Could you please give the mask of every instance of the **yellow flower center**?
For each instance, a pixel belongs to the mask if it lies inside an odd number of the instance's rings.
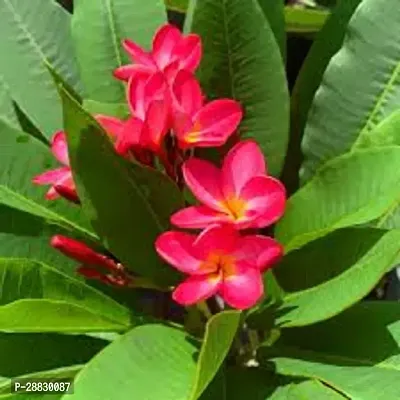
[[[234,256],[227,254],[222,254],[216,251],[209,254],[207,260],[202,264],[201,268],[211,272],[218,277],[218,273],[222,273],[225,279],[231,276],[236,274],[236,267],[235,262],[236,260]]]
[[[189,132],[186,133],[185,138],[185,142],[190,143],[194,143],[198,142],[200,136],[201,128],[202,130],[200,123],[197,121],[196,121]]]
[[[235,197],[231,197],[225,201],[225,205],[228,210],[230,215],[232,216],[234,220],[237,220],[241,218],[245,215],[246,207],[246,202],[243,200],[239,198]]]

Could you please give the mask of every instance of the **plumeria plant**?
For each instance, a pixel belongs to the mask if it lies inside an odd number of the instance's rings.
[[[75,0],[72,14],[52,0],[0,0],[0,152],[1,175],[0,190],[0,399],[136,400],[256,400],[311,399],[398,400],[400,396],[400,304],[385,298],[387,276],[400,260],[400,9],[396,0],[349,0],[310,9],[274,0],[128,0]],[[295,56],[286,40],[305,36],[312,44],[293,85],[286,75]]]

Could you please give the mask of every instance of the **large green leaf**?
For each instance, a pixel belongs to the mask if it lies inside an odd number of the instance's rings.
[[[303,141],[303,149],[305,156],[305,162],[302,169],[302,178],[307,180],[315,173],[316,169],[326,161],[349,150],[358,137],[373,129],[381,121],[398,107],[400,102],[400,43],[398,35],[400,28],[400,10],[397,0],[363,0],[352,16],[343,46],[339,52],[333,57],[326,70],[322,83],[317,92],[311,107]]]
[[[14,384],[14,380],[8,380],[5,382],[0,384],[0,400],[57,400],[62,398],[62,394],[54,393],[55,394],[25,392],[21,391],[13,394]],[[49,379],[64,380],[62,381],[72,380],[78,372],[82,369],[83,365],[73,365],[75,366],[61,368],[18,376],[17,379],[27,382],[38,380]]]
[[[278,372],[287,375],[316,378],[321,380],[352,399],[373,400],[398,400],[400,396],[400,358],[399,354],[400,332],[400,304],[393,302],[363,302],[334,318],[311,327],[289,330],[285,330],[277,343],[272,347],[266,347],[261,352],[261,358]]]
[[[290,198],[285,215],[277,226],[276,233],[278,240],[284,244],[287,251],[300,247],[310,241],[314,240],[340,228],[367,223],[381,216],[397,202],[399,190],[400,176],[400,147],[395,146],[364,150],[346,154],[330,161],[320,169],[311,181]]]
[[[128,309],[120,305],[113,300],[87,285],[43,264],[31,260],[15,259],[0,259],[0,280],[1,284],[0,297],[0,330],[19,332],[90,332],[125,330],[131,325],[131,317]]]
[[[366,296],[389,270],[394,266],[400,255],[400,231],[396,230],[388,232],[370,228],[360,229],[353,228],[339,231],[309,244],[301,249],[290,253],[276,269],[276,275],[280,284],[286,292],[281,306],[277,313],[276,324],[286,327],[300,326],[307,325],[330,318],[348,308]],[[258,320],[262,323],[260,316]]]
[[[352,150],[357,151],[358,149],[380,147],[390,145],[400,145],[400,110],[393,113],[382,121],[376,128],[360,136],[358,141],[353,146]],[[397,201],[376,221],[376,225],[380,227],[389,229],[400,228],[400,194]]]
[[[214,316],[207,322],[206,330],[197,365],[197,369],[195,381],[189,400],[196,400],[200,397],[202,393],[210,383],[218,371],[226,356],[234,339],[237,330],[239,325],[241,313],[237,311],[225,311]]]
[[[72,21],[72,30],[82,79],[87,96],[94,100],[105,102],[125,102],[125,93],[123,84],[112,76],[113,70],[117,67],[129,61],[122,47],[122,40],[128,38],[143,46],[148,46],[156,29],[166,21],[165,8],[162,0],[75,0],[74,5],[74,11]]]
[[[143,275],[154,279],[167,285],[178,276],[171,268],[164,265],[155,252],[154,242],[159,234],[168,228],[170,215],[182,205],[181,194],[175,184],[166,176],[155,170],[130,164],[116,154],[108,137],[101,129],[95,120],[74,101],[61,86],[60,92],[63,100],[65,125],[67,133],[71,161],[80,196],[84,209],[94,228],[105,244],[122,263]]]
[[[10,90],[11,97],[15,100],[40,129],[48,136],[60,128],[62,124],[60,103],[51,78],[44,64],[45,61],[51,63],[54,68],[60,72],[67,81],[76,87],[78,83],[78,77],[74,54],[71,46],[70,29],[70,15],[56,3],[51,0],[0,0],[0,35],[2,39],[0,43],[0,53],[4,56],[0,57],[0,73]]]
[[[351,17],[361,0],[341,0],[334,9],[332,13],[315,39],[298,75],[295,86],[292,93],[292,127],[296,135],[301,135],[305,126],[309,109],[313,100],[315,94],[321,82],[325,70],[331,58],[340,48],[343,42],[348,23]]]
[[[240,0],[198,0],[194,11],[191,30],[202,36],[204,51],[203,59],[198,72],[199,79],[206,93],[211,97],[225,97],[237,99],[244,106],[245,116],[240,127],[241,137],[253,137],[258,141],[268,159],[269,168],[272,174],[279,174],[286,151],[288,132],[288,92],[282,58],[276,40],[267,20],[257,0],[244,1]]]
[[[6,121],[10,124],[14,126],[18,126],[18,120],[15,114],[15,111],[13,107],[12,99],[9,92],[9,89],[0,73],[0,117]]]
[[[111,344],[91,360],[78,375],[75,383],[74,394],[64,396],[65,400],[102,400],[106,399],[123,400],[129,398],[133,400],[187,400],[190,393],[191,386],[195,371],[195,357],[198,350],[197,346],[185,332],[161,325],[156,324],[137,327]]]
[[[268,20],[271,28],[274,34],[281,51],[283,59],[287,58],[286,57],[286,38],[285,23],[284,0],[257,0]]]
[[[107,341],[81,335],[69,335],[45,333],[0,333],[0,349],[2,356],[0,362],[0,375],[8,377],[14,377],[26,374],[85,363],[108,344]],[[2,385],[0,385],[0,393],[2,393]]]
[[[301,400],[307,400],[311,399],[322,400],[345,400],[345,397],[316,380],[284,377],[273,373],[262,368],[235,368],[227,368],[224,373],[219,375],[209,388],[199,400]]]

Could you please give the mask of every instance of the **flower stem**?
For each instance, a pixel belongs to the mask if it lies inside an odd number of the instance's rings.
[[[197,308],[204,314],[207,319],[210,319],[212,316],[213,315],[210,310],[206,302],[207,301],[202,301],[204,302],[200,302],[197,304]]]

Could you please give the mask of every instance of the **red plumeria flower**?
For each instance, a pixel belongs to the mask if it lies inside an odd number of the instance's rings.
[[[45,196],[46,199],[51,200],[57,199],[61,196],[75,203],[79,203],[79,199],[76,190],[71,171],[66,136],[64,131],[58,131],[53,136],[51,140],[51,151],[56,159],[64,166],[62,167],[47,171],[33,178],[32,182],[39,185],[51,185]],[[103,115],[98,115],[94,117],[106,131],[112,140],[114,140],[127,135],[123,134],[126,130],[132,131],[129,121],[122,121],[116,118]],[[116,146],[122,147],[122,145],[117,141]]]
[[[137,73],[143,72],[154,73],[158,71],[165,72],[168,67],[169,72],[168,75],[172,77],[179,70],[186,70],[194,72],[201,60],[202,52],[201,40],[199,36],[195,34],[191,34],[184,36],[177,28],[169,24],[165,24],[156,33],[153,39],[152,51],[148,52],[130,40],[123,40],[123,46],[131,58],[134,63],[117,68],[114,72],[114,76],[121,80],[127,81]]]
[[[280,181],[267,175],[266,166],[263,154],[255,141],[251,140],[238,142],[227,154],[223,162],[222,169],[219,169],[210,162],[195,158],[190,159],[183,164],[183,174],[186,184],[202,204],[185,208],[174,214],[171,218],[171,222],[175,225],[182,228],[204,228],[213,223],[231,223],[238,229],[263,228],[277,221],[284,213],[286,198],[286,190]]]
[[[51,246],[61,252],[68,257],[74,259],[82,264],[77,270],[78,273],[87,278],[99,280],[105,283],[118,286],[123,286],[127,285],[131,282],[131,278],[126,273],[123,266],[120,264],[102,254],[96,252],[84,243],[61,235],[54,235],[51,240]]]
[[[133,116],[129,121],[129,129],[127,129],[119,136],[120,144],[117,148],[122,153],[137,147],[147,148],[155,152],[159,152],[161,147],[162,141],[168,130],[169,126],[169,96],[164,76],[160,73],[150,75],[143,73],[135,75],[130,79],[127,92],[129,108]]]
[[[221,146],[226,143],[231,134],[237,129],[243,116],[243,112],[239,103],[231,99],[220,99],[204,104],[204,97],[199,84],[193,75],[186,71],[180,71],[177,75],[172,86],[173,114],[173,128],[180,148],[185,149],[192,147],[216,147]]]
[[[180,232],[169,231],[160,235],[156,242],[156,250],[161,257],[180,271],[191,275],[173,291],[173,299],[183,305],[191,305],[217,294],[221,296],[230,306],[239,309],[246,309],[255,305],[263,293],[263,287],[262,272],[269,268],[282,256],[283,252],[281,245],[271,238],[259,235],[242,236],[230,225],[221,226],[215,225],[209,227],[198,236]]]

